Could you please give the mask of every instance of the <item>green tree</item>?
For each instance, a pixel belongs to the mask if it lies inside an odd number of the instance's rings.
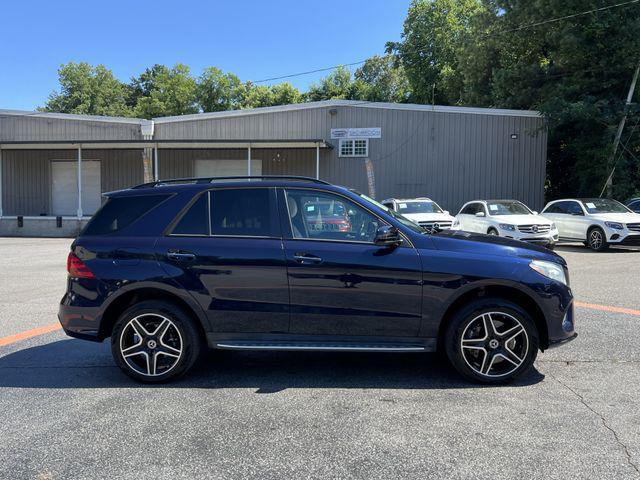
[[[129,102],[133,107],[134,114],[138,117],[147,118],[197,113],[199,111],[197,103],[197,84],[195,80],[190,74],[189,66],[178,64],[171,68],[157,64],[147,69],[138,77],[132,79],[130,86],[130,95]]]
[[[410,84],[414,100],[419,103],[458,104],[462,103],[463,80],[459,71],[458,56],[470,27],[470,22],[482,7],[480,0],[412,0],[404,25],[401,42],[387,42],[387,52],[393,53],[404,67]]]
[[[99,65],[94,67],[85,62],[77,63],[71,62],[61,66],[58,71],[60,91],[51,93],[47,102],[40,110],[51,112],[113,116],[131,116],[132,112],[126,103],[126,97],[127,91],[126,86],[114,77],[112,72],[103,65]]]
[[[312,83],[308,91],[305,95],[305,99],[309,101],[317,101],[333,99],[352,99],[354,92],[353,81],[351,73],[348,68],[341,66],[332,71],[329,75],[321,79],[319,83]]]
[[[548,151],[548,198],[571,195],[590,196],[599,194],[609,172],[607,161],[614,134],[623,112],[625,97],[640,53],[640,7],[617,8],[545,24],[535,28],[521,28],[547,19],[557,18],[600,7],[599,0],[495,0],[485,2],[484,13],[472,23],[474,41],[464,41],[459,58],[474,62],[464,63],[464,100],[498,107],[539,110],[547,117],[549,130]],[[640,144],[640,128],[636,128],[640,112],[635,108],[631,113],[623,138],[614,180],[614,195],[622,199],[640,190],[637,154]]]
[[[392,102],[401,103],[409,101],[411,97],[409,82],[403,67],[397,63],[394,57],[390,55],[380,56],[376,55],[366,60],[362,66],[355,71],[354,77],[355,79],[352,96],[357,99],[378,102]]]
[[[242,107],[246,93],[246,87],[237,76],[231,73],[224,73],[219,69],[215,67],[208,67],[201,75],[198,80],[197,91],[197,102],[200,108],[204,112],[211,112],[238,109]]]

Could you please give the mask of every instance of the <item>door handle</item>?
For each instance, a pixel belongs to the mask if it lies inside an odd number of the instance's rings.
[[[170,249],[167,253],[167,257],[170,259],[180,261],[190,261],[195,259],[196,255],[190,252],[171,250]]]
[[[322,262],[322,258],[306,253],[295,253],[293,257],[294,258],[296,262],[303,264],[307,263],[307,264],[311,263],[312,264],[317,264]]]

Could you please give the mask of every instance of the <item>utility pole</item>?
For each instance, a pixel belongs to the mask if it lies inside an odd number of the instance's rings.
[[[635,88],[640,71],[640,61],[636,68],[628,93],[623,113],[623,116],[618,127],[614,141],[612,151],[607,162],[607,168],[610,172],[603,189],[600,194],[601,198],[606,190],[608,198],[612,196],[612,190],[613,184],[612,180],[615,169],[615,157],[624,128],[634,93]]]

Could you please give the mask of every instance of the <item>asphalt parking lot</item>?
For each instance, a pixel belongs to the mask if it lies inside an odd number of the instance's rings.
[[[567,346],[539,355],[535,370],[516,384],[499,387],[480,387],[464,382],[434,355],[403,354],[266,353],[214,352],[183,380],[164,386],[142,386],[122,375],[111,359],[108,343],[96,344],[70,339],[58,329],[27,338],[22,332],[38,328],[43,333],[56,321],[57,304],[65,288],[67,239],[0,239],[0,399],[0,479],[149,478],[362,478],[603,479],[640,478],[640,349],[637,342],[640,319],[640,250],[620,249],[598,254],[577,245],[557,249],[569,262],[577,308],[578,339]]]

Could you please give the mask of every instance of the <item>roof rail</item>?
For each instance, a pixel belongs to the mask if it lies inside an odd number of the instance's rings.
[[[202,177],[184,178],[160,180],[141,184],[131,187],[133,189],[153,187],[169,184],[189,183],[200,184],[213,183],[211,182],[222,180],[250,180],[254,179],[269,180],[276,180],[280,179],[285,180],[295,180],[330,185],[330,183],[323,180],[310,177],[300,176],[274,175],[262,175],[260,176],[232,176],[210,177]]]

